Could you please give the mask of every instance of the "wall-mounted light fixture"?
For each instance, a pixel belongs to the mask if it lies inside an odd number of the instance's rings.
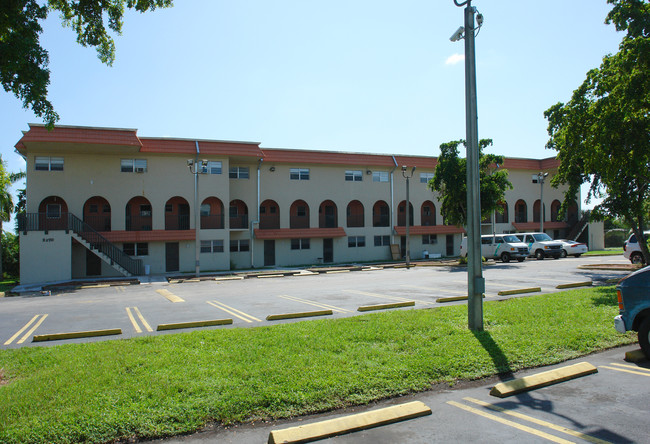
[[[268,169],[272,172],[276,171],[275,170],[275,167],[273,166],[272,166]]]

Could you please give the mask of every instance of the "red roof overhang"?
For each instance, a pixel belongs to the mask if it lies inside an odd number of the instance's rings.
[[[317,228],[295,229],[288,228],[276,229],[254,229],[255,238],[260,239],[284,239],[307,238],[326,238],[343,237],[347,235],[345,231],[342,227],[335,228]]]
[[[461,227],[446,225],[436,225],[432,226],[413,226],[409,227],[409,235],[441,234],[456,234],[465,233],[465,230]],[[394,228],[396,233],[401,236],[406,235],[406,226],[395,226]]]

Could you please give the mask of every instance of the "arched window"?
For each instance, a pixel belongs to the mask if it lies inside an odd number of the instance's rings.
[[[104,198],[100,196],[95,196],[90,198],[85,202],[83,210],[83,221],[96,231],[111,231],[111,208],[109,202]]]
[[[527,206],[525,201],[520,199],[516,202],[515,207],[515,223],[523,223],[528,222],[527,211]]]
[[[165,230],[190,230],[190,207],[186,199],[176,196],[168,200],[165,205]]]
[[[280,214],[279,205],[273,200],[266,200],[260,204],[260,220],[259,229],[280,229]]]
[[[305,201],[301,200],[297,200],[292,203],[290,210],[290,228],[294,229],[309,228],[310,224],[309,206]]]
[[[509,223],[508,206],[506,202],[500,202],[498,205],[499,208],[496,210],[495,215],[495,223]]]
[[[200,223],[201,229],[224,229],[224,221],[223,204],[221,200],[215,197],[207,197],[202,203],[200,209],[200,216],[201,220]]]
[[[554,200],[551,204],[551,221],[559,221],[560,219],[560,214],[561,202],[558,200]]]
[[[330,200],[322,202],[319,208],[319,228],[334,228],[338,226],[337,219],[337,208],[335,203]]]
[[[536,200],[534,203],[533,208],[533,222],[540,222],[540,218],[541,210],[540,200]]]
[[[244,229],[248,227],[248,209],[246,203],[240,200],[234,200],[230,202],[229,213],[229,220],[231,229]]]
[[[406,201],[402,201],[398,206],[398,226],[406,226]],[[411,202],[409,202],[409,226],[414,226],[413,213],[413,206]]]
[[[373,227],[390,227],[390,210],[388,205],[385,201],[381,200],[375,203],[373,207]]]
[[[44,231],[49,230],[63,230],[67,229],[68,209],[66,202],[61,198],[57,196],[49,196],[41,201],[39,205],[39,229]]]
[[[353,200],[348,204],[346,213],[347,217],[347,227],[364,227],[364,208],[362,203],[357,200]]]
[[[152,205],[147,198],[140,196],[136,196],[127,203],[125,213],[125,229],[128,231],[152,231]]]
[[[435,205],[430,201],[426,201],[422,204],[421,211],[421,225],[426,226],[432,226],[436,225],[436,214]]]

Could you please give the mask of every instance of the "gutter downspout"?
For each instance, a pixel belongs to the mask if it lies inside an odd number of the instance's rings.
[[[256,214],[256,220],[250,222],[250,240],[251,238],[250,247],[250,255],[251,268],[255,268],[254,263],[254,225],[259,223],[260,200],[261,178],[261,165],[264,159],[258,159],[257,174],[257,196],[256,203],[257,201]]]
[[[394,183],[393,174],[398,165],[394,155],[392,157],[395,166],[393,168],[390,173],[390,217],[391,239],[391,244],[395,243],[394,240],[395,240],[394,222]]]

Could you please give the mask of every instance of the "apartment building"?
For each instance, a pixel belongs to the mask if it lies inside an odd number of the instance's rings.
[[[26,214],[20,217],[21,284],[82,278],[194,272],[198,261],[202,272],[275,266],[391,260],[391,244],[399,245],[404,253],[408,214],[411,258],[457,256],[463,228],[443,224],[438,196],[426,186],[436,170],[436,157],[370,154],[264,148],[258,143],[142,137],[133,129],[58,126],[50,132],[44,126],[32,124],[15,147],[26,161],[27,201]],[[538,230],[540,218],[544,214],[544,230],[555,237],[564,236],[578,222],[579,206],[574,205],[565,221],[556,220],[564,190],[551,188],[548,182],[558,167],[557,159],[507,159],[502,167],[508,170],[514,189],[507,191],[502,213],[483,223],[484,233]],[[540,200],[540,185],[531,179],[540,172],[551,173],[544,188],[544,212]],[[409,175],[409,207],[407,212],[405,175]]]

